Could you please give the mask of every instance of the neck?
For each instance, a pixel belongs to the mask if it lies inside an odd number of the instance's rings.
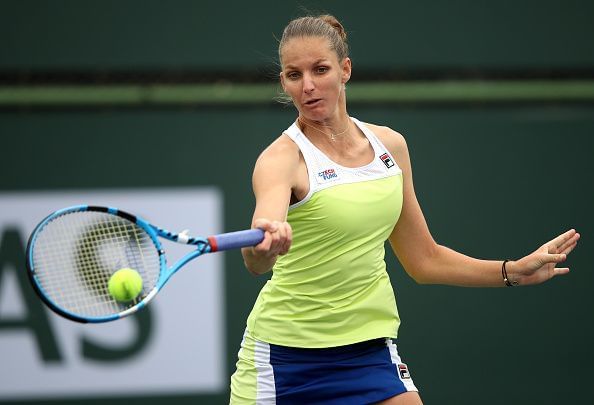
[[[343,129],[336,131],[332,125],[322,124],[313,121],[309,121],[300,117],[297,118],[298,124],[300,124],[302,131],[304,132],[305,127],[311,128],[319,133],[323,134],[332,141],[336,141],[340,137],[348,133],[349,131],[351,121],[347,114],[347,120],[346,124]]]

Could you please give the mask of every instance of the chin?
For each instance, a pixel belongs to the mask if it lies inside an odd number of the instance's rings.
[[[309,108],[302,108],[299,112],[303,117],[309,120],[316,121],[325,121],[330,115],[330,114],[326,109],[320,108],[311,109]]]

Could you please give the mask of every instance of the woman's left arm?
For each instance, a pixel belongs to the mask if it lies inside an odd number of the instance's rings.
[[[411,163],[405,139],[402,135],[385,127],[374,127],[373,129],[388,148],[403,172],[403,205],[401,215],[389,239],[394,252],[409,275],[419,283],[426,284],[440,284],[464,286],[487,287],[505,286],[502,271],[503,260],[483,260],[470,257],[438,244],[434,240],[430,232],[414,191]],[[563,262],[576,245],[580,236],[576,231],[572,229],[560,235],[541,246],[532,253],[520,259],[506,262],[507,279],[513,284],[524,285],[541,283],[555,276],[569,273],[568,267],[556,268],[557,264]]]

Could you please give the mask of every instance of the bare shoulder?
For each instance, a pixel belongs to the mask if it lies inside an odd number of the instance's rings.
[[[381,126],[368,123],[364,123],[378,138],[388,149],[393,156],[397,156],[407,152],[407,145],[404,136],[400,133],[386,126]]]
[[[265,164],[277,162],[285,162],[285,164],[290,164],[298,161],[300,151],[297,145],[285,134],[281,134],[280,136],[264,149],[258,158],[258,163],[263,163]]]
[[[254,170],[254,177],[259,177],[272,180],[280,178],[292,178],[300,161],[300,151],[297,145],[285,134],[281,134],[278,138],[262,151],[256,162]]]

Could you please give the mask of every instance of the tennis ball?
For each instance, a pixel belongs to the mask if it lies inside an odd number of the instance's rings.
[[[133,300],[141,293],[143,286],[142,278],[138,272],[130,268],[122,268],[114,273],[110,278],[108,282],[108,288],[109,292],[114,299],[120,302],[125,302]]]

